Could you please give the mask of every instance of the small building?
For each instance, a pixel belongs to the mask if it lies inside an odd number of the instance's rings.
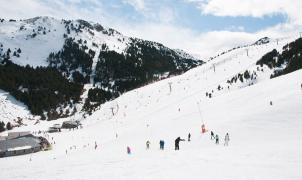
[[[77,128],[81,125],[79,121],[64,121],[62,125],[62,128],[67,129],[72,129]]]
[[[59,124],[55,124],[51,127],[49,127],[48,132],[51,133],[57,132],[61,132],[61,125]]]
[[[8,132],[7,140],[8,139],[12,139],[23,136],[29,135],[32,134],[28,131],[23,131],[25,132]]]
[[[1,140],[0,143],[0,158],[3,157],[14,156],[28,154],[51,148],[49,142],[45,139],[46,138],[33,136],[32,134],[26,134],[28,135],[14,137],[14,138],[7,136],[6,140]],[[14,136],[16,135],[15,133]]]
[[[58,129],[61,128],[61,124],[54,124],[53,127]]]

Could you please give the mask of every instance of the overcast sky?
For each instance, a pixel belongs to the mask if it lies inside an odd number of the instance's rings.
[[[221,51],[235,46],[253,42],[262,37],[266,36],[274,38],[297,34],[302,30],[302,16],[300,12],[302,8],[302,0],[0,0],[0,17],[8,19],[10,18],[19,19],[29,18],[37,16],[50,16],[67,19],[83,19],[100,23],[108,27],[114,28],[126,35],[160,42],[172,48],[180,48],[194,54],[198,54],[204,57],[212,56]]]

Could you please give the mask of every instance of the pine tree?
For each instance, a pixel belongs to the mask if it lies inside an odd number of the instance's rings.
[[[13,128],[10,122],[9,121],[6,125],[6,129],[9,130],[11,130]]]
[[[5,123],[1,121],[0,124],[0,132],[6,131],[5,130]]]

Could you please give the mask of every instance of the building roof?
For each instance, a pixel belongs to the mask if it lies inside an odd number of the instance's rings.
[[[14,150],[27,149],[38,147],[40,146],[40,140],[32,135],[28,135],[26,136],[18,137],[13,139],[9,139],[1,141],[0,142],[0,152],[10,151]]]
[[[64,121],[63,124],[77,125],[79,125],[79,122],[75,121]]]
[[[31,135],[32,134],[28,131],[24,131],[22,132],[8,132],[8,135],[6,139],[12,139],[23,136]]]

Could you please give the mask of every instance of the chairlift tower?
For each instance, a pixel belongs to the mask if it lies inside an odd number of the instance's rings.
[[[114,117],[117,113],[119,109],[119,107],[117,103],[116,105],[116,112],[114,111],[115,109],[115,107],[111,106],[113,107],[110,107],[112,115],[112,118],[114,118]],[[115,118],[114,129],[115,133],[115,137],[118,138],[117,128],[118,124],[117,118]]]
[[[172,82],[170,82],[168,83],[169,87],[170,95],[172,91]]]
[[[109,108],[111,109],[112,115],[112,116],[116,115],[114,113],[114,107]]]

